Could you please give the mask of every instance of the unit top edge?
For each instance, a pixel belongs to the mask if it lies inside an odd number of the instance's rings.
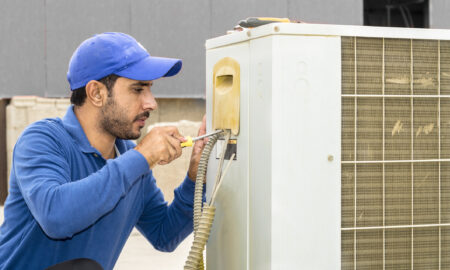
[[[274,23],[255,28],[229,34],[213,38],[207,40],[205,44],[206,49],[213,49],[219,47],[263,37],[277,35],[303,35],[326,36],[354,36],[359,37],[390,38],[421,39],[446,40],[450,40],[450,30],[446,29],[427,29],[411,28],[389,27],[360,26],[348,25],[317,24],[295,23]]]

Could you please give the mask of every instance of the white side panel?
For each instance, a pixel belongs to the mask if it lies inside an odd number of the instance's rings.
[[[271,151],[272,147],[272,110],[271,106],[272,102],[272,49],[273,37],[267,37],[250,41],[250,95],[248,108],[249,112],[249,130],[250,134],[249,147],[250,147],[249,158],[250,181],[249,188],[249,257],[251,270],[267,270],[271,269],[271,221],[272,217],[271,208],[272,199],[271,196],[272,180],[271,176],[272,166],[272,155]]]
[[[341,108],[340,93],[341,86],[340,37],[300,36],[274,36],[274,43],[272,105],[272,263],[272,269],[338,269],[340,265],[340,136]]]
[[[248,185],[249,181],[248,168],[249,164],[248,147],[249,136],[248,131],[248,104],[249,82],[249,47],[248,43],[241,43],[236,45],[207,51],[206,56],[206,90],[207,129],[211,132],[212,122],[212,90],[213,80],[212,76],[213,66],[221,59],[225,57],[231,57],[240,63],[240,77],[241,81],[240,96],[240,131],[237,140],[237,160],[233,162],[225,178],[224,178],[216,199],[216,213],[210,237],[207,244],[207,269],[222,270],[237,269],[248,270]],[[214,183],[218,164],[216,157],[217,145],[214,149],[209,162],[207,174],[207,197],[209,201]],[[225,164],[229,163],[226,159]]]

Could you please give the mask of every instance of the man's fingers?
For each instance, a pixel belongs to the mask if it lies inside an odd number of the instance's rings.
[[[181,156],[182,152],[181,146],[181,142],[185,142],[186,140],[179,132],[177,128],[173,126],[166,126],[162,127],[154,127],[144,138],[136,147],[136,149],[143,154],[149,165],[152,169],[156,164],[163,165],[167,164],[177,158]]]
[[[205,145],[206,145],[205,140],[204,138],[203,140],[199,140],[195,142],[193,151],[195,152],[193,153],[201,153]]]
[[[198,132],[198,136],[200,136],[206,134],[206,113],[203,117],[201,126],[200,127]]]
[[[179,154],[181,155],[182,148],[181,147],[181,141],[179,139],[172,136],[167,136],[167,140],[170,144],[176,151],[177,152],[181,153]]]
[[[181,141],[181,142],[185,142],[186,140],[179,132],[179,130],[174,126],[167,126],[166,128],[165,126],[165,131],[171,136]]]
[[[182,151],[180,143],[180,141],[172,136],[168,136],[170,135],[166,136],[167,147],[171,156],[171,161],[181,156]]]

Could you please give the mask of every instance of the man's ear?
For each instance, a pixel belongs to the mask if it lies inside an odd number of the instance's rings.
[[[90,80],[92,81],[89,81],[85,88],[86,90],[87,101],[89,102],[96,107],[102,107],[106,102],[106,100],[108,96],[108,92],[106,86],[102,83],[98,81],[94,80]]]

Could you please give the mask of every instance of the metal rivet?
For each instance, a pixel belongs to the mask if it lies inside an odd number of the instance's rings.
[[[331,162],[334,160],[334,156],[332,155],[328,155],[328,161]]]
[[[274,29],[275,32],[279,32],[280,30],[279,26],[275,26]]]

